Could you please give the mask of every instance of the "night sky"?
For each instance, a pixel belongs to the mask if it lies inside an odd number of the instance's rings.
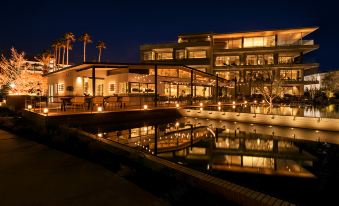
[[[94,44],[99,40],[105,41],[107,48],[103,53],[103,60],[113,62],[139,62],[139,45],[147,43],[156,43],[175,42],[179,33],[208,32],[231,32],[253,30],[272,29],[315,26],[320,26],[319,30],[308,36],[309,39],[314,39],[316,43],[320,45],[320,49],[305,57],[306,61],[320,63],[321,71],[339,69],[338,53],[339,45],[339,8],[330,1],[324,0],[315,2],[309,1],[292,1],[288,0],[282,1],[253,1],[243,0],[239,1],[193,0],[180,0],[154,1],[140,0],[108,1],[102,0],[90,1],[68,1],[60,0],[54,1],[40,0],[34,1],[2,1],[0,14],[2,28],[0,34],[0,52],[7,54],[12,45],[20,51],[25,51],[28,56],[34,56],[49,48],[52,41],[59,38],[66,32],[73,32],[77,37],[86,31],[92,36],[94,43],[89,45],[87,59],[94,61],[97,57],[97,51]],[[82,46],[81,42],[76,42],[70,54],[70,62],[79,63],[82,59]]]

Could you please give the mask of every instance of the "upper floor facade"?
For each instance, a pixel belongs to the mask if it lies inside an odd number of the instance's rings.
[[[142,62],[152,62],[156,61],[163,62],[174,62],[180,64],[193,66],[195,65],[205,69],[206,72],[214,72],[219,69],[241,69],[261,67],[265,66],[274,67],[294,67],[313,68],[318,67],[318,64],[305,64],[303,60],[303,55],[320,47],[316,43],[315,45],[314,40],[305,39],[306,36],[319,28],[316,27],[274,30],[246,32],[228,33],[219,34],[213,33],[189,34],[179,34],[177,43],[141,45],[140,49],[141,59]]]

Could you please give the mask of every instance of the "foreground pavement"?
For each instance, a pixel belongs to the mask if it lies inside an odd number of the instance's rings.
[[[169,205],[159,198],[103,167],[65,153],[52,149],[44,145],[25,139],[21,138],[0,129],[0,205],[6,206],[11,205],[84,205],[145,205],[149,206],[164,205]]]

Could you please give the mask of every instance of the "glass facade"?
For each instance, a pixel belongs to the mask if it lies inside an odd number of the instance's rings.
[[[267,65],[274,64],[274,61],[273,54],[262,54],[258,55],[247,55],[246,58],[246,65]]]
[[[279,56],[279,61],[278,59],[279,64],[289,64],[293,63],[294,58],[291,56]]]
[[[186,58],[185,54],[185,50],[177,50],[176,53],[176,59],[185,59]]]
[[[207,51],[203,50],[199,50],[201,51],[189,51],[188,54],[189,54],[188,57],[190,58],[194,58],[192,59],[197,58],[207,58]]]
[[[154,60],[154,56],[152,51],[147,51],[149,52],[144,52],[143,55],[143,59],[146,60]]]
[[[254,37],[244,38],[244,48],[259,47],[271,47],[275,46],[275,36],[268,36],[264,37]]]
[[[239,56],[217,56],[215,62],[215,66],[233,66],[238,65],[240,64],[240,60]]]
[[[234,39],[226,40],[225,43],[225,47],[223,48],[228,49],[232,49],[241,48],[242,46],[242,39],[240,38],[238,39]]]
[[[299,74],[301,74],[300,70],[281,70],[280,73],[280,77],[281,79],[298,81],[301,80],[301,75]]]
[[[171,52],[163,52],[159,53],[156,53],[157,59],[158,60],[164,60],[173,59],[173,53]]]

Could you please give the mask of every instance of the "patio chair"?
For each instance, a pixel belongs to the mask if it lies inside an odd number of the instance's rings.
[[[118,101],[118,97],[116,96],[111,96],[107,98],[106,97],[105,102],[108,107],[112,106],[111,107],[115,106],[115,107],[117,106],[119,102]]]
[[[79,106],[83,108],[84,111],[85,109],[85,97],[75,97],[71,100],[71,104],[73,108],[74,111],[75,109],[75,107]]]
[[[94,106],[98,106],[96,107],[101,106],[103,107],[104,105],[104,98],[101,96],[97,97],[94,97],[92,100],[92,110]]]

